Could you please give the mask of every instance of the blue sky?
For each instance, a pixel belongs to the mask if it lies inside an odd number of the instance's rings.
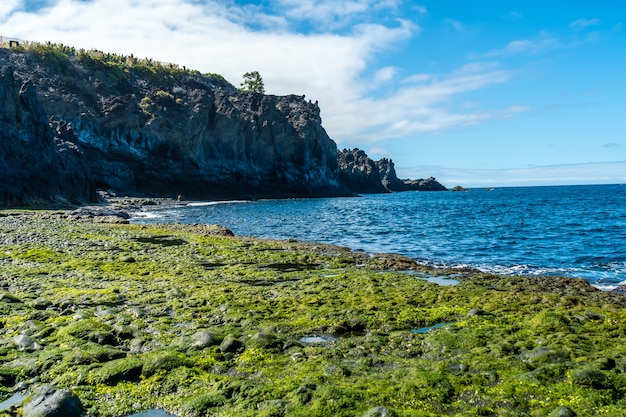
[[[441,0],[433,1],[371,0],[265,0],[261,1],[155,0],[2,0],[0,7],[0,35],[43,42],[48,41],[175,62],[205,72],[219,73],[238,86],[245,71],[257,70],[262,74],[268,94],[303,94],[320,105],[324,127],[340,148],[360,147],[374,158],[391,157],[400,177],[420,178],[433,175],[446,185],[482,186],[626,183],[626,1],[598,0],[592,2],[550,1]]]

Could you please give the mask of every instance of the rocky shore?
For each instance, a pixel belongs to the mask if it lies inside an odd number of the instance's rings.
[[[504,277],[469,271],[432,270],[399,255],[369,255],[334,246],[290,240],[273,241],[236,237],[220,226],[124,224],[124,208],[141,202],[118,200],[117,205],[98,208],[112,212],[66,211],[0,211],[0,399],[15,398],[15,403],[0,411],[0,416],[34,417],[42,408],[65,407],[62,415],[123,416],[156,407],[179,416],[496,416],[620,416],[626,405],[626,297],[597,290],[583,280],[564,278]],[[459,285],[439,286],[432,278],[459,280]]]

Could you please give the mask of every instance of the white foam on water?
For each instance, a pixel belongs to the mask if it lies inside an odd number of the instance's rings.
[[[196,202],[191,202],[186,204],[186,206],[193,207],[214,206],[212,205],[234,204],[246,203],[250,203],[250,201],[248,200],[230,200],[226,201],[218,201]]]

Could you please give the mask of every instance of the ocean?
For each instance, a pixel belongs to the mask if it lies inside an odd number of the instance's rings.
[[[511,275],[564,276],[584,278],[598,288],[610,289],[626,281],[626,185],[585,185],[580,186],[512,187],[488,189],[472,189],[467,192],[410,192],[370,195],[354,198],[297,199],[222,202],[193,202],[185,206],[164,208],[151,208],[133,218],[136,223],[169,222],[219,224],[229,228],[237,235],[276,239],[294,239],[335,244],[370,253],[400,253],[432,266],[471,266],[486,272]]]

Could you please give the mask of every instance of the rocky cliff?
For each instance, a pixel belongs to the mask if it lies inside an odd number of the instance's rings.
[[[304,100],[302,96],[275,96],[240,92],[221,78],[143,61],[120,63],[120,57],[41,46],[33,50],[19,51],[0,49],[0,66],[12,79],[8,83],[28,86],[29,95],[22,97],[12,90],[6,92],[14,102],[24,101],[25,97],[37,104],[36,123],[22,122],[19,115],[2,108],[2,120],[11,128],[5,128],[4,142],[11,142],[11,150],[23,146],[15,131],[26,125],[40,130],[29,132],[30,137],[50,145],[52,141],[49,124],[64,129],[63,140],[82,156],[80,163],[76,158],[62,161],[71,170],[83,171],[96,187],[110,189],[126,194],[165,196],[181,196],[189,198],[225,198],[352,195],[351,191],[337,180],[336,145],[323,130],[318,106]],[[20,195],[12,169],[7,164],[15,158],[5,154],[2,175],[9,184],[1,187],[15,195]],[[40,165],[20,163],[32,176],[47,172]],[[51,178],[40,187],[55,189],[64,185]],[[33,109],[24,109],[30,115]]]
[[[56,124],[55,129],[50,125],[45,112],[39,101],[32,82],[19,80],[11,67],[1,67],[0,72],[0,101],[2,105],[0,113],[0,206],[20,206],[54,202],[61,203],[69,202],[78,203],[90,201],[95,199],[93,184],[86,173],[86,167],[84,157],[76,146],[67,139],[66,125]]]
[[[446,187],[441,184],[433,177],[425,179],[409,180],[411,179],[398,179],[393,161],[387,158],[376,161],[372,160],[365,152],[357,148],[351,150],[345,149],[339,153],[338,162],[340,171],[339,176],[340,180],[344,183],[351,189],[359,193],[382,193],[406,191],[447,191]]]
[[[1,99],[8,104],[0,108],[2,148],[0,152],[0,205],[19,205],[52,200],[83,202],[93,198],[96,188],[112,190],[120,194],[198,199],[303,197],[354,195],[358,192],[386,192],[401,189],[394,186],[395,172],[384,171],[361,151],[348,155],[340,152],[322,127],[319,107],[300,96],[278,96],[241,92],[221,77],[139,59],[90,51],[78,51],[65,46],[35,44],[25,49],[0,49]]]

